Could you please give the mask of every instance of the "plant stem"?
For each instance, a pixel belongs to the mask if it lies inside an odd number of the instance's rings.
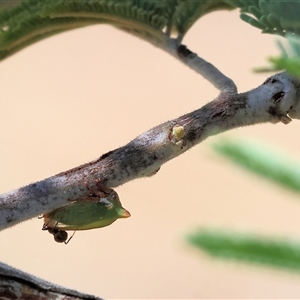
[[[113,188],[134,179],[155,174],[164,163],[182,154],[208,137],[234,128],[261,123],[269,122],[274,123],[281,122],[287,125],[291,120],[287,115],[291,108],[297,102],[296,93],[299,86],[299,82],[285,73],[280,73],[269,78],[260,87],[245,93],[237,94],[235,84],[212,65],[203,60],[184,46],[175,47],[176,40],[171,40],[168,52],[210,80],[221,92],[217,98],[197,110],[157,126],[142,134],[126,145],[105,154],[93,161],[46,179],[9,192],[0,196],[0,229],[7,228],[23,221],[51,211],[64,205],[69,201],[73,201],[89,195],[89,188],[96,188],[99,183],[108,187]]]

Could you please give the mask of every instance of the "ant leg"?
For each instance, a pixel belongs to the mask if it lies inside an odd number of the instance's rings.
[[[66,241],[64,241],[64,245],[65,243],[67,245],[73,237],[74,236],[76,231],[74,231],[71,237]]]

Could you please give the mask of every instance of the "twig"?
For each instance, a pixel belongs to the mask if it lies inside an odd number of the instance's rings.
[[[224,93],[237,93],[237,88],[233,80],[224,75],[224,74],[213,65],[197,55],[197,54],[191,51],[184,45],[178,43],[178,39],[169,39],[166,45],[168,45],[162,49],[168,52],[168,53],[177,58],[182,62],[201,75],[215,86],[219,90]]]
[[[245,93],[237,94],[235,84],[212,65],[202,59],[182,45],[176,46],[176,40],[171,39],[166,50],[181,61],[201,74],[221,90],[220,95],[214,100],[197,110],[157,126],[142,134],[126,145],[103,155],[98,159],[44,180],[12,191],[0,196],[0,229],[7,228],[23,221],[53,210],[64,205],[70,200],[75,200],[89,195],[90,188],[97,188],[98,184],[113,188],[137,178],[155,174],[163,164],[181,154],[210,136],[238,127],[269,122],[274,123],[281,122],[287,125],[291,120],[287,114],[297,102],[296,93],[299,88],[299,82],[285,73],[280,73],[269,78],[260,87]]]

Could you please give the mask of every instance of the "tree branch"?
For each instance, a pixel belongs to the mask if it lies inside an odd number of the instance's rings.
[[[269,78],[260,87],[245,93],[237,94],[235,84],[212,65],[202,59],[182,45],[176,46],[176,40],[171,40],[166,50],[182,62],[201,74],[221,90],[220,95],[214,100],[197,110],[157,126],[142,134],[126,145],[105,154],[93,161],[46,179],[9,192],[0,196],[0,229],[6,228],[28,219],[53,210],[64,205],[70,201],[75,201],[90,194],[90,189],[96,189],[99,184],[113,188],[134,179],[155,174],[163,164],[188,150],[210,136],[238,127],[269,122],[274,123],[281,122],[287,125],[291,120],[287,114],[292,111],[295,116],[295,106],[297,109],[297,92],[299,92],[299,81],[284,73],[277,74]]]
[[[79,300],[101,300],[101,298],[85,294],[79,293],[79,292],[61,287],[40,279],[27,273],[25,273],[0,262],[0,299],[30,299],[34,300],[43,299],[51,299],[56,300],[62,299]]]
[[[162,48],[176,58],[179,58],[179,60],[201,75],[215,86],[219,91],[226,93],[237,93],[237,88],[233,80],[224,75],[224,74],[213,65],[200,57],[195,53],[189,50],[186,46],[182,44],[178,45],[178,39],[169,39],[166,48]]]

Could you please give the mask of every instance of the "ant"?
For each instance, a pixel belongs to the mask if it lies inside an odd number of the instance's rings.
[[[73,237],[76,231],[74,231],[72,235],[68,240],[68,233],[66,231],[55,228],[55,226],[52,228],[50,228],[46,225],[48,224],[44,224],[42,228],[42,230],[48,230],[48,232],[54,236],[54,240],[59,243],[61,243],[68,244]]]

